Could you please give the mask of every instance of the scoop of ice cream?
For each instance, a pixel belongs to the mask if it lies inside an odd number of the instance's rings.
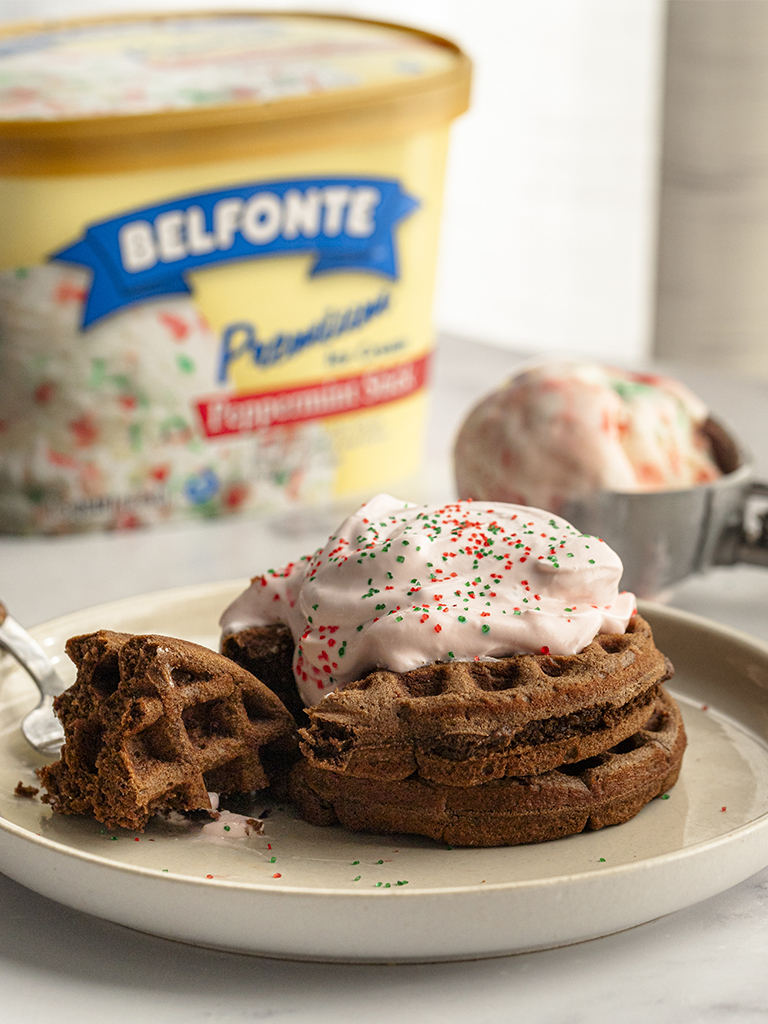
[[[228,607],[219,622],[225,635],[256,625],[288,624],[296,643],[294,669],[300,693],[309,707],[330,691],[381,667],[402,673],[427,663],[541,653],[564,655],[579,653],[599,633],[624,632],[635,609],[635,595],[617,591],[623,565],[614,551],[598,538],[582,534],[563,519],[539,509],[507,504],[464,501],[438,506],[414,505],[380,494],[352,514],[314,555],[253,579],[251,586]]]
[[[704,404],[684,386],[667,377],[634,373],[587,363],[551,362],[523,370],[501,389],[485,397],[470,413],[458,434],[454,455],[459,497],[523,503],[561,511],[567,502],[600,490],[632,492],[686,488],[714,480],[721,475],[703,428],[709,414]]]

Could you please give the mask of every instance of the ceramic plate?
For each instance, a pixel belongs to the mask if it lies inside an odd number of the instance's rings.
[[[41,801],[13,796],[16,783],[35,784],[34,769],[43,763],[20,736],[19,721],[36,700],[28,678],[6,658],[0,666],[0,870],[39,893],[80,910],[143,931],[196,944],[285,958],[350,961],[420,961],[478,958],[568,944],[632,927],[723,891],[768,864],[768,646],[695,617],[650,604],[642,610],[652,624],[658,644],[677,665],[673,689],[682,704],[689,743],[680,780],[666,799],[656,799],[625,825],[532,846],[478,850],[453,848],[416,838],[352,834],[340,828],[317,829],[297,819],[288,807],[254,805],[249,812],[266,815],[263,835],[209,834],[199,825],[152,822],[144,834],[108,830],[91,820],[54,816]],[[247,582],[239,581],[134,597],[64,617],[33,630],[70,681],[74,674],[62,650],[67,636],[102,628],[180,636],[216,647],[218,614]]]

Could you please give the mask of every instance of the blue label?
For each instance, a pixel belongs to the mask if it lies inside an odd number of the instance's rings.
[[[93,278],[83,315],[83,328],[126,306],[162,296],[192,292],[184,277],[185,272],[221,262],[304,252],[317,255],[310,276],[337,271],[363,271],[396,280],[399,270],[393,230],[396,224],[420,205],[404,191],[397,180],[365,178],[322,178],[248,184],[229,189],[186,196],[161,205],[138,209],[119,217],[90,225],[81,240],[50,257],[92,268]]]

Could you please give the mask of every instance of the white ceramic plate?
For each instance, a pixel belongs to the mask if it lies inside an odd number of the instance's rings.
[[[100,917],[161,936],[203,945],[286,958],[352,961],[421,961],[486,957],[571,943],[631,927],[686,906],[728,888],[768,864],[768,645],[694,617],[657,606],[643,607],[660,646],[677,665],[673,689],[682,702],[689,743],[680,780],[667,799],[656,799],[625,825],[533,846],[483,850],[453,849],[418,838],[371,836],[308,826],[285,808],[271,808],[263,836],[206,838],[200,827],[152,823],[144,834],[110,832],[91,820],[53,816],[44,804],[12,795],[18,781],[33,785],[40,760],[21,737],[18,721],[34,703],[34,690],[24,674],[5,659],[0,668],[0,870],[45,896]],[[216,647],[218,614],[246,583],[239,581],[147,595],[82,611],[33,630],[70,680],[74,674],[62,651],[67,636],[102,628],[180,636]]]

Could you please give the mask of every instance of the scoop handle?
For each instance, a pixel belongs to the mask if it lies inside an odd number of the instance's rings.
[[[754,499],[768,499],[768,483],[753,480],[746,491],[744,505],[744,517],[741,523],[726,531],[720,542],[720,548],[714,564],[723,564],[746,563],[768,568],[768,504],[762,511],[757,513],[755,527],[749,525],[749,504]]]

